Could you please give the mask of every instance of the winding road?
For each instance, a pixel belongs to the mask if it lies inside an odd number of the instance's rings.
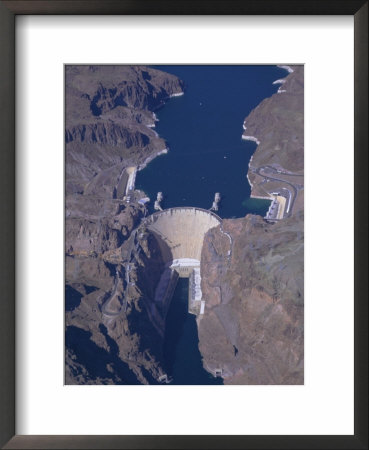
[[[116,273],[114,286],[111,294],[102,306],[102,314],[108,317],[115,317],[119,316],[122,312],[126,310],[127,305],[127,301],[124,297],[120,310],[116,312],[112,312],[108,310],[109,302],[113,299],[117,292],[118,285],[119,279],[119,274],[118,269],[116,269]],[[126,278],[128,277],[129,279],[128,268],[126,268],[126,269]]]
[[[291,216],[294,204],[299,190],[303,189],[302,185],[293,184],[293,183],[277,177],[273,176],[269,173],[262,172],[266,169],[272,171],[273,175],[279,172],[273,167],[271,166],[262,166],[254,170],[254,174],[255,173],[264,178],[264,182],[270,180],[281,182],[288,185],[292,188],[292,193],[288,188],[283,188],[289,191],[291,196],[291,200],[289,204],[289,212],[284,216],[287,217]],[[296,176],[302,176],[304,175],[288,174],[283,173],[283,175]]]

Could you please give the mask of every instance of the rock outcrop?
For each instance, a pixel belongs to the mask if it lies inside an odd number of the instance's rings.
[[[260,216],[248,215],[245,219],[227,220],[223,222],[224,230],[232,236],[233,243],[231,261],[227,257],[227,242],[222,245],[223,237],[219,228],[209,232],[205,239],[201,264],[203,297],[206,301],[206,310],[199,323],[199,347],[204,359],[204,367],[212,373],[221,368],[225,384],[300,384],[303,380],[303,234],[299,223],[301,218],[291,218],[273,225],[265,223]]]
[[[221,371],[225,384],[304,384],[304,274],[303,176],[303,66],[292,66],[293,70],[285,79],[278,93],[260,103],[244,121],[244,135],[253,137],[259,143],[249,167],[248,177],[252,184],[252,196],[265,197],[271,190],[277,190],[286,185],[284,180],[299,186],[292,210],[287,218],[273,223],[263,220],[260,216],[248,215],[244,218],[223,220],[223,228],[212,229],[205,237],[201,261],[202,290],[206,305],[205,313],[198,321],[200,348],[205,368],[211,372]],[[281,180],[270,180],[267,175],[260,175],[257,168],[271,166],[270,176]],[[226,255],[230,245],[224,238],[224,231],[232,237],[232,248],[231,259]]]
[[[66,128],[65,132],[66,152],[66,193],[83,193],[86,185],[101,172],[120,164],[125,166],[141,164],[149,157],[166,147],[165,142],[151,129],[156,119],[153,111],[163,105],[170,96],[183,91],[183,84],[176,76],[142,66],[107,66],[66,66]],[[115,173],[108,173],[106,183],[115,186]]]
[[[255,137],[260,141],[252,159],[252,166],[259,167],[265,165],[277,165],[296,173],[303,172],[304,168],[304,66],[292,66],[294,71],[285,78],[285,83],[281,84],[280,92],[262,101],[249,115],[244,122],[245,129],[243,135],[250,135]],[[249,170],[249,178],[252,183],[254,179],[254,174]]]
[[[152,128],[157,120],[154,110],[162,106],[170,96],[183,92],[183,83],[175,76],[142,66],[66,66],[66,127],[65,131],[66,165],[66,204],[65,244],[66,262],[66,383],[71,384],[122,384],[155,383],[162,373],[161,366],[162,336],[153,324],[151,303],[163,264],[160,253],[147,234],[137,243],[131,231],[139,224],[144,212],[143,206],[133,199],[128,203],[123,198],[127,176],[125,168],[143,165],[166,147],[166,143]],[[112,309],[121,313],[108,315],[103,313],[103,304],[112,296]],[[117,281],[118,274],[120,280],[128,279],[130,283]]]
[[[129,279],[129,285],[118,283],[113,304],[109,306],[113,314],[104,314],[103,306],[114,290],[114,282],[117,278],[125,280],[127,268],[124,264],[110,264],[97,258],[75,259],[67,266],[75,268],[71,274],[67,268],[68,290],[72,288],[79,297],[78,304],[72,305],[66,313],[66,348],[67,352],[66,367],[66,375],[71,384],[149,384],[155,384],[162,373],[162,345],[162,334],[155,327],[151,315],[155,288],[159,280],[164,265],[161,259],[160,252],[151,236],[147,234],[141,240],[140,244],[131,256]]]

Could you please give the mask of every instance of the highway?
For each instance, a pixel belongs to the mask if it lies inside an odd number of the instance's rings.
[[[233,245],[233,241],[231,235],[227,232],[223,230],[223,222],[221,222],[220,226],[220,230],[222,233],[228,237],[230,244],[230,248],[227,254],[228,265],[230,263],[232,252]]]
[[[121,314],[126,306],[127,302],[125,298],[119,311],[114,313],[110,311],[107,309],[110,302],[114,297],[116,294],[119,280],[119,276],[118,269],[116,269],[116,273],[114,286],[111,294],[108,298],[104,303],[102,307],[102,313],[106,316],[111,317],[115,317]]]
[[[128,263],[124,264],[125,270],[125,276],[126,286],[124,290],[123,295],[125,295],[125,292],[129,285],[135,283],[131,283],[129,275],[131,270],[131,266],[132,254],[134,250],[137,252],[140,250],[138,241],[136,242],[137,238],[138,228],[133,230],[130,238],[128,254]],[[111,317],[115,317],[126,311],[127,307],[127,299],[123,297],[123,302],[119,311],[117,312],[112,312],[108,310],[108,306],[110,302],[114,297],[116,295],[118,286],[119,278],[119,273],[116,267],[115,283],[111,294],[108,298],[104,303],[102,307],[102,313],[106,316]]]
[[[283,179],[275,177],[274,174],[279,172],[273,167],[271,166],[262,166],[254,170],[255,173],[264,178],[264,182],[267,182],[269,180],[281,182],[288,185],[292,188],[292,192],[288,189],[286,189],[290,192],[291,200],[288,207],[289,211],[284,217],[288,217],[291,215],[296,198],[299,190],[303,188],[301,185],[296,185]],[[273,171],[273,176],[269,173],[265,173],[263,172],[265,169]],[[299,176],[301,175],[288,174],[291,176]],[[283,173],[283,175],[289,175],[284,173]]]
[[[278,171],[275,167],[267,165],[263,166],[261,166],[260,169],[266,169],[270,170],[274,173],[280,173],[281,175],[288,176],[300,177],[304,177],[304,175],[303,174],[287,173],[289,172]]]

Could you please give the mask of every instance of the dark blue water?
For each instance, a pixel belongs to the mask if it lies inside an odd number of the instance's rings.
[[[198,336],[196,318],[194,315],[188,313],[188,279],[180,278],[173,296],[166,320],[166,327],[164,347],[164,356],[167,374],[173,378],[172,384],[179,385],[200,385],[223,384],[222,378],[215,378],[203,368],[201,355],[198,346]]]
[[[275,66],[233,66],[170,65],[153,67],[176,75],[185,82],[185,95],[171,99],[157,112],[158,120],[156,130],[167,142],[170,150],[168,154],[157,157],[142,171],[137,174],[136,187],[146,192],[153,201],[158,191],[162,191],[165,199],[162,205],[165,208],[177,206],[195,206],[207,209],[211,207],[215,192],[221,192],[222,199],[219,215],[226,218],[243,216],[249,213],[264,215],[270,205],[270,201],[250,199],[250,187],[246,177],[249,160],[256,147],[255,143],[241,140],[243,120],[261,101],[277,91],[278,85],[271,84],[277,79],[286,76],[286,71]]]

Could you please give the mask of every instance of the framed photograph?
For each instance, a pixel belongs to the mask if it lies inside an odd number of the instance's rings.
[[[5,448],[367,448],[367,207],[367,60],[368,6],[366,1],[312,2],[175,2],[132,3],[124,1],[0,1],[1,41],[1,163],[4,212],[1,223],[2,275],[1,328],[0,443]]]

